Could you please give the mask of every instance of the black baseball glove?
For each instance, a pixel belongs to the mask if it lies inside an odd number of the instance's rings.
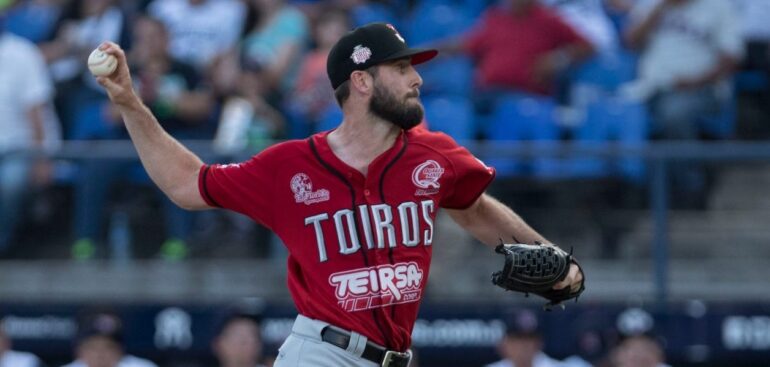
[[[582,269],[576,260],[568,253],[553,245],[536,242],[534,245],[524,244],[499,244],[494,251],[505,256],[503,269],[492,274],[492,282],[503,289],[525,293],[527,296],[531,293],[545,298],[551,301],[545,306],[547,310],[569,299],[578,298],[585,288],[584,284],[585,278],[580,282],[579,287],[575,286],[554,290],[553,286],[567,277],[571,264],[577,264],[582,274]]]

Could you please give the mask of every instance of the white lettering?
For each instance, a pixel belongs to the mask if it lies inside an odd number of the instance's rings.
[[[360,205],[358,208],[360,217],[362,221],[362,225],[367,248],[372,249],[374,248],[374,244],[373,244],[371,227],[369,215],[368,206],[366,205]]]
[[[408,247],[414,247],[418,245],[420,241],[419,236],[418,207],[416,203],[412,202],[404,202],[398,206],[399,215],[400,217],[402,240],[402,244]]]
[[[379,292],[379,283],[377,279],[377,273],[374,269],[369,271],[369,276],[371,288],[374,293]]]
[[[408,287],[412,287],[419,286],[420,283],[421,285],[422,279],[422,271],[421,271],[416,267],[407,267],[407,278],[407,282],[405,286]]]
[[[425,200],[421,201],[421,205],[423,217],[423,220],[427,223],[428,227],[424,232],[423,242],[425,246],[429,246],[432,244],[433,232],[433,221],[430,214],[434,212],[434,202],[431,200]]]
[[[378,204],[371,207],[375,230],[376,230],[377,243],[377,247],[381,249],[385,247],[385,235],[387,234],[388,247],[392,248],[396,246],[395,235],[395,230],[392,224],[392,208],[387,204]]]
[[[329,279],[329,283],[335,287],[335,293],[338,299],[342,301],[350,297],[371,296],[381,296],[392,295],[396,301],[401,301],[407,291],[410,297],[407,301],[415,301],[419,299],[419,293],[414,293],[420,290],[422,284],[423,272],[415,262],[391,264],[332,274]]]
[[[394,269],[389,267],[384,267],[386,268],[381,268],[379,273],[380,277],[380,284],[383,290],[388,290],[397,300],[401,300],[401,294],[399,290],[393,282],[394,276]]]
[[[749,317],[743,316],[730,316],[723,321],[722,328],[722,338],[725,348],[729,350],[766,350],[770,349],[770,317],[766,316],[753,316]]]
[[[356,209],[340,209],[333,214],[323,213],[308,217],[304,219],[305,226],[312,224],[316,238],[320,262],[328,261],[325,234],[323,226],[323,221],[330,219],[330,214],[333,221],[340,255],[348,255],[360,251],[363,246],[358,232],[359,227],[356,219],[360,218],[366,248],[373,249],[395,248],[398,242],[407,247],[416,247],[422,242],[424,246],[432,246],[434,226],[432,217],[436,210],[435,203],[432,199],[419,202],[404,202],[399,204],[396,210],[388,204],[366,205],[359,205]],[[396,238],[395,220],[399,221],[401,227],[399,232],[401,239]]]
[[[321,221],[328,219],[328,214],[322,213],[317,215],[310,217],[305,218],[305,226],[312,223],[315,231],[316,237],[317,246],[319,251],[319,256],[320,262],[326,262],[327,258],[323,233],[321,226]]]
[[[339,243],[340,253],[343,254],[350,254],[354,253],[360,249],[360,245],[356,228],[353,211],[347,209],[343,209],[334,214],[334,221]],[[348,247],[347,234],[349,233],[351,245]],[[345,226],[343,223],[343,216],[347,223],[347,230],[345,230]]]

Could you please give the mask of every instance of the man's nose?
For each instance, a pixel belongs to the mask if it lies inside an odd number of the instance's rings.
[[[423,80],[420,75],[412,65],[412,69],[414,74],[414,79],[411,84],[410,87],[414,88],[418,88],[422,86],[423,82]]]

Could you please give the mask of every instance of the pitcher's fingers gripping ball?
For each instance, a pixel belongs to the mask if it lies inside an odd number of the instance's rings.
[[[108,76],[112,74],[115,70],[118,64],[117,60],[114,56],[107,53],[103,51],[99,48],[92,51],[88,58],[88,67],[91,72],[94,76]]]
[[[585,289],[582,269],[576,260],[568,253],[553,245],[537,243],[535,245],[523,244],[500,244],[494,251],[505,256],[503,269],[494,273],[492,277],[492,282],[503,289],[526,293],[536,294],[551,301],[545,306],[548,309],[566,300],[577,298]],[[571,264],[575,264],[580,273],[573,278],[577,281],[573,284],[569,284],[561,288],[555,287],[564,281],[570,273]]]

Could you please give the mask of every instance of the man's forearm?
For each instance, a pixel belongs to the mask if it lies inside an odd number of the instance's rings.
[[[37,147],[42,147],[45,136],[44,122],[45,116],[45,103],[41,103],[30,108],[27,112],[27,118],[32,128],[33,135],[33,139]]]
[[[663,1],[645,18],[638,23],[630,27],[624,35],[624,39],[628,47],[635,49],[642,48],[647,38],[660,19],[667,6],[666,2]]]
[[[150,111],[137,97],[126,103],[117,105],[130,136],[136,148],[142,163],[151,178],[169,198],[181,207],[192,209],[199,208],[204,204],[197,193],[197,185],[191,185],[191,181],[197,184],[197,174],[203,163],[198,157],[169,135],[160,125]]]
[[[508,243],[512,241],[521,243],[548,242],[545,238],[533,229],[519,216],[507,206],[490,196],[485,194],[473,205],[469,208],[464,210],[449,210],[450,215],[455,221],[479,240],[489,246],[496,246],[501,240]]]
[[[705,73],[697,77],[690,79],[685,79],[677,81],[677,86],[684,89],[702,88],[713,84],[730,76],[734,73],[738,60],[730,56],[725,55],[721,55],[718,63],[711,69]]]

